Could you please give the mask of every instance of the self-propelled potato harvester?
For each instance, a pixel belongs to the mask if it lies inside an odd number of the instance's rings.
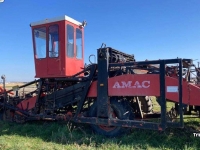
[[[171,59],[147,61],[136,61],[134,55],[130,55],[110,47],[106,47],[104,43],[97,51],[97,62],[92,62],[88,65],[84,64],[84,34],[85,20],[81,23],[67,16],[50,19],[46,19],[42,21],[36,22],[30,24],[32,31],[36,80],[20,86],[16,86],[9,90],[5,90],[5,76],[2,76],[3,86],[0,90],[0,113],[3,120],[21,123],[32,120],[58,120],[89,124],[96,133],[111,137],[119,135],[126,132],[131,128],[138,128],[158,130],[162,131],[169,127],[178,127],[182,128],[184,125],[184,116],[193,112],[198,114],[200,110],[200,103],[199,68],[194,65],[192,59]],[[33,84],[37,87],[33,91],[25,92],[20,96],[19,91]],[[157,103],[160,109],[159,113],[153,109],[152,99]],[[168,110],[167,103],[173,104],[172,108]]]

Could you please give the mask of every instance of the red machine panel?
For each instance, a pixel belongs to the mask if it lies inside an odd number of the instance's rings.
[[[159,75],[157,74],[134,74],[136,75],[126,74],[128,75],[123,75],[115,77],[109,78],[108,81],[108,95],[111,96],[160,96],[160,82]],[[200,99],[199,101],[200,93],[200,87],[197,86],[193,84],[183,81],[182,88],[182,100],[184,104],[191,105],[200,106]],[[178,85],[179,83],[177,78],[170,77],[166,76],[166,99],[174,102],[178,102],[179,100],[179,89]],[[97,81],[96,81],[94,82],[93,82],[90,88],[88,95],[88,97],[97,97]]]
[[[183,103],[189,105],[193,105],[200,106],[200,99],[199,101],[200,93],[200,88],[197,86],[193,84],[189,83],[185,81],[183,81],[182,88],[183,91],[182,92]],[[179,101],[178,90],[179,92],[178,83],[178,79],[169,77],[166,77],[166,98],[169,100],[177,102]]]
[[[160,94],[160,84],[159,75],[155,74],[134,74],[136,75],[126,74],[128,75],[124,75],[113,77],[108,79],[108,95],[111,96],[148,96],[146,95],[153,96],[159,96]],[[96,81],[92,83],[90,90],[88,94],[88,97],[96,97],[97,95],[97,83]]]
[[[35,102],[36,104],[37,97],[35,96],[36,97],[32,97],[28,99],[22,101],[16,106],[19,108],[23,110],[29,110],[35,107]]]
[[[131,95],[144,96],[150,95],[159,96],[160,94],[160,86],[159,75],[155,74],[152,75],[148,74],[138,74],[134,75],[129,74],[125,75],[119,76],[112,78],[110,78],[108,82],[108,88],[109,86],[108,94],[111,96],[133,96]]]

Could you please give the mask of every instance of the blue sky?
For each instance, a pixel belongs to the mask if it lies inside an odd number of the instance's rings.
[[[1,60],[0,75],[5,73],[7,81],[30,81],[34,80],[35,72],[33,54],[33,50],[30,23],[48,18],[51,18],[64,15],[71,17],[81,22],[85,19],[88,23],[85,29],[85,62],[88,63],[88,58],[90,54],[96,54],[98,48],[104,43],[108,46],[127,53],[135,55],[136,60],[140,61],[145,59],[152,60],[161,59],[184,58],[199,59],[195,62],[200,61],[200,0],[170,0],[166,1],[156,0],[128,0],[124,1],[114,0],[34,0],[6,0],[0,4],[0,62]]]

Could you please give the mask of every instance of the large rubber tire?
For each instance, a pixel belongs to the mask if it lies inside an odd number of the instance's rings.
[[[111,115],[115,117],[116,117],[121,120],[130,119],[130,118],[133,119],[133,115],[131,110],[130,107],[126,101],[120,101],[115,98],[112,98],[110,101],[110,105],[113,110],[114,114]],[[95,133],[109,137],[116,137],[128,132],[130,128],[121,127],[115,126],[107,126],[97,125],[91,124],[91,126],[93,130]],[[91,107],[89,111],[89,116],[92,117],[96,117],[97,115],[97,101],[95,101],[93,105]]]
[[[143,113],[152,113],[153,111],[153,105],[151,96],[140,96],[142,97],[138,97],[140,102],[141,102],[141,108]]]

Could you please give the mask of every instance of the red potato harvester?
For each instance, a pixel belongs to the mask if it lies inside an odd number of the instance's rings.
[[[31,23],[34,54],[35,70],[37,80],[28,83],[14,88],[10,90],[5,91],[5,76],[2,76],[4,88],[0,87],[0,111],[3,120],[12,121],[22,123],[31,120],[53,120],[72,121],[78,123],[83,123],[90,124],[92,128],[96,133],[111,137],[117,136],[126,133],[131,128],[138,128],[160,130],[164,130],[168,127],[174,127],[181,128],[185,125],[183,120],[185,115],[200,111],[200,90],[199,81],[200,72],[199,68],[194,65],[192,59],[183,59],[179,58],[175,59],[136,61],[134,55],[130,55],[102,44],[101,48],[97,49],[97,62],[88,65],[84,65],[84,29],[86,22],[79,22],[67,16],[63,16],[55,18],[43,20],[38,22]],[[32,84],[36,84],[36,89],[27,93],[23,93],[23,97],[19,95],[19,90],[23,89]],[[160,111],[153,110],[152,98],[154,97]],[[173,104],[172,108],[168,111],[167,104],[169,102]],[[91,56],[95,56],[90,54],[89,61]],[[158,121],[155,122],[156,117]]]

